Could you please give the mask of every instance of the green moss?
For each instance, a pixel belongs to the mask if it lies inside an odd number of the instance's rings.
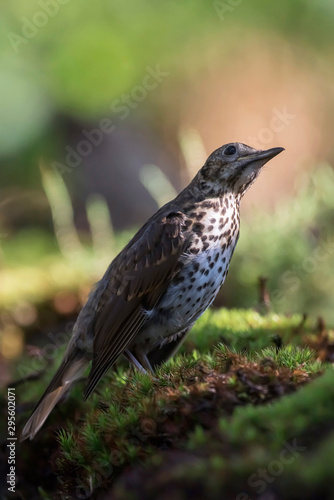
[[[237,408],[253,404],[257,405],[274,400],[284,394],[294,392],[298,386],[310,380],[306,369],[299,369],[300,373],[295,374],[295,367],[284,366],[284,356],[280,365],[273,360],[269,363],[256,362],[231,352],[224,346],[220,346],[210,355],[206,355],[195,360],[191,357],[179,356],[160,368],[157,378],[136,372],[129,373],[127,385],[117,388],[118,381],[110,381],[110,391],[104,393],[105,400],[98,403],[96,395],[82,425],[78,426],[76,432],[76,441],[84,462],[74,467],[74,457],[69,457],[67,450],[60,453],[60,472],[68,492],[79,481],[88,482],[92,474],[91,467],[93,463],[98,467],[105,466],[108,461],[114,466],[116,457],[116,472],[104,481],[104,487],[111,485],[116,477],[128,466],[136,463],[137,459],[147,461],[160,447],[195,450],[208,444],[208,429],[213,428],[223,432],[219,425],[221,415],[233,415]],[[247,437],[256,440],[256,432],[249,426]],[[213,461],[216,471],[219,461],[217,452]],[[301,363],[310,358],[309,353],[300,358]],[[240,434],[237,423],[236,437]],[[102,403],[103,411],[97,409]]]
[[[280,349],[270,347],[263,349],[260,353],[256,353],[256,358],[265,360],[267,358],[274,360],[279,366],[286,366],[292,369],[301,368],[309,373],[315,373],[320,371],[322,366],[321,362],[317,360],[317,353],[313,350],[307,347],[301,348],[297,346],[288,345]]]
[[[270,498],[290,500],[300,499],[331,498],[332,457],[334,452],[334,438],[332,417],[334,409],[334,371],[330,368],[326,373],[294,394],[285,397],[270,405],[262,406],[246,406],[238,409],[230,416],[220,418],[218,428],[204,429],[198,426],[189,434],[185,449],[179,456],[158,452],[154,459],[148,460],[146,466],[137,466],[123,476],[113,489],[114,497],[119,500],[128,499],[137,490],[139,500],[150,497],[154,491],[158,498],[165,498],[167,491],[171,497],[200,499],[205,498],[216,499],[223,498],[245,500],[257,498],[265,492]]]
[[[220,341],[225,344],[230,348],[234,348],[238,350],[247,349],[247,351],[254,352],[274,344],[278,335],[281,338],[283,343],[291,342],[296,345],[300,340],[300,332],[298,331],[301,324],[303,333],[312,331],[312,325],[310,321],[304,322],[302,315],[285,316],[272,313],[264,316],[254,310],[220,309],[218,310],[209,310],[198,320],[194,326],[187,342],[182,348],[181,352],[185,352],[189,353],[196,349],[200,352],[205,352]]]
[[[311,439],[314,426],[327,430],[334,407],[325,404],[326,398],[331,398],[332,371],[328,370],[325,375],[311,384],[306,384],[325,370],[327,365],[317,360],[324,347],[325,332],[298,315],[290,317],[272,314],[265,316],[253,311],[222,310],[206,312],[196,325],[180,353],[159,368],[154,377],[129,368],[126,360],[120,360],[115,368],[106,375],[86,403],[82,402],[83,381],[76,386],[69,399],[54,409],[45,427],[36,438],[36,446],[40,439],[54,440],[54,433],[47,435],[48,429],[65,428],[58,435],[59,450],[53,460],[53,468],[60,484],[58,493],[65,498],[74,495],[79,484],[90,495],[111,488],[123,498],[116,486],[118,480],[131,492],[136,480],[131,476],[139,471],[140,482],[137,486],[148,499],[152,493],[144,479],[146,468],[156,467],[157,491],[162,487],[159,482],[164,475],[170,479],[173,488],[183,488],[186,494],[199,477],[202,482],[197,493],[212,498],[217,492],[234,491],[234,484],[247,484],[247,475],[279,454],[284,442],[293,439]],[[45,372],[40,380],[24,383],[16,389],[26,393],[29,400],[33,390],[42,392],[51,375]],[[281,346],[273,341],[275,335],[282,339]],[[307,345],[312,337],[312,349]]]

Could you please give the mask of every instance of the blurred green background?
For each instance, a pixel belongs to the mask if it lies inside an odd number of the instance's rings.
[[[0,329],[0,354],[4,365],[22,354],[24,342],[37,344],[39,335],[75,318],[92,283],[100,277],[109,262],[146,218],[188,183],[210,152],[226,142],[239,141],[260,148],[283,146],[287,150],[268,166],[243,201],[241,235],[226,284],[216,305],[256,307],[258,277],[265,276],[274,312],[308,313],[333,323],[334,205],[334,152],[332,133],[334,124],[333,49],[334,4],[328,0],[303,0],[274,2],[233,0],[221,1],[172,1],[80,2],[76,0],[19,0],[2,5],[0,28]],[[0,379],[7,380],[7,370],[1,370]]]

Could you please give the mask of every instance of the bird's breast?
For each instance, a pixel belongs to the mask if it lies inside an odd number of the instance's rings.
[[[225,204],[220,204],[217,211],[217,203],[211,208],[197,209],[196,215],[192,213],[187,217],[191,222],[188,226],[188,233],[189,245],[182,257],[181,269],[169,286],[156,308],[156,314],[163,318],[167,326],[167,330],[180,327],[184,328],[193,323],[212,303],[223,283],[227,274],[230,262],[239,234],[239,214],[232,202]]]
[[[196,206],[194,211],[187,212],[185,222],[187,229],[185,236],[189,244],[180,258],[180,269],[153,310],[145,311],[148,321],[136,338],[136,343],[143,344],[160,345],[194,323],[211,304],[215,298],[223,283],[227,274],[231,258],[238,239],[239,229],[239,213],[236,206],[228,199],[227,202],[213,203],[204,202],[201,206]]]

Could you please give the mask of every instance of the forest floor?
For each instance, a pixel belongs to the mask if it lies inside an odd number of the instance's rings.
[[[298,315],[287,316],[248,310],[232,310],[221,309],[208,311],[196,324],[180,352],[160,368],[154,377],[131,370],[123,359],[105,376],[93,395],[84,403],[82,399],[84,380],[78,383],[66,401],[56,407],[44,427],[32,442],[16,443],[16,494],[6,496],[6,490],[2,491],[2,498],[39,499],[158,499],[212,499],[309,500],[333,498],[331,483],[333,473],[334,437],[334,372],[331,364],[334,354],[334,332],[326,327],[322,319],[314,320]],[[16,389],[17,429],[21,430],[30,411],[49,380],[63,352],[61,345],[54,360],[39,370],[40,350],[30,348],[18,367],[19,378],[10,385]],[[1,428],[3,464],[6,459],[5,428]],[[3,397],[1,405],[5,416],[7,403]]]

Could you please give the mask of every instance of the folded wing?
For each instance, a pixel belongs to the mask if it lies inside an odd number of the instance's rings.
[[[107,272],[108,284],[101,296],[96,315],[97,318],[94,327],[93,362],[85,394],[85,399],[91,393],[102,376],[127,348],[141,328],[148,319],[145,310],[149,310],[154,307],[182,265],[180,258],[187,244],[185,235],[184,216],[181,212],[173,212],[161,220],[153,222],[144,228],[138,238],[132,241],[113,262]]]

